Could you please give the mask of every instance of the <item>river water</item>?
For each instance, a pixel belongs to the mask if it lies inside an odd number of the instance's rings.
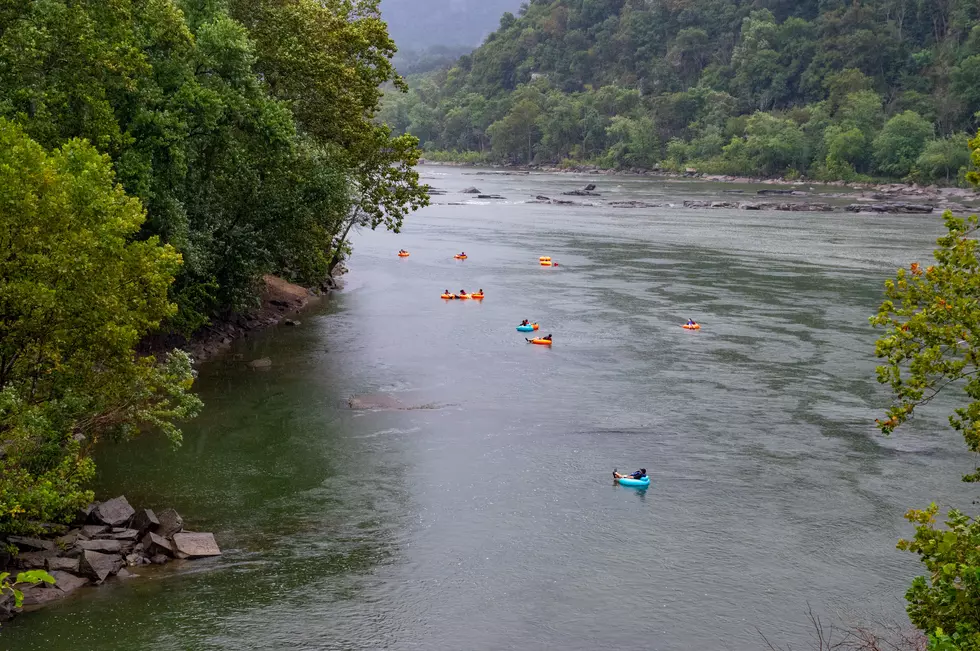
[[[905,509],[932,501],[967,507],[973,495],[957,478],[972,462],[937,410],[890,440],[878,435],[872,424],[887,396],[874,383],[873,332],[866,321],[880,301],[883,278],[911,260],[926,260],[942,225],[939,218],[537,205],[523,200],[581,186],[591,178],[568,175],[508,175],[425,167],[424,178],[448,193],[406,222],[403,234],[365,233],[357,237],[346,289],[300,317],[301,325],[262,332],[202,368],[198,388],[207,406],[176,453],[156,436],[101,451],[98,491],[160,508],[174,505],[197,530],[214,531],[225,552],[222,558],[137,571],[144,576],[106,586],[12,622],[0,635],[0,648],[12,650],[217,649],[593,649],[624,645],[653,649],[759,649],[761,631],[775,643],[807,646],[807,603],[827,618],[840,611],[853,620],[902,619],[904,589],[919,569],[915,557],[895,551]],[[687,197],[721,197],[719,186],[600,176],[602,198],[678,202]],[[555,341],[552,349],[528,345],[514,327],[522,318],[538,320]],[[646,492],[615,486],[609,473],[644,466],[654,479]],[[346,399],[365,395],[397,400],[413,410],[351,410]],[[484,302],[439,300],[446,289],[486,290]],[[508,199],[477,202],[458,192],[470,184]],[[251,371],[243,361],[268,356],[273,368]],[[678,327],[690,316],[705,326],[696,334]],[[538,266],[540,254],[561,262],[557,269]]]

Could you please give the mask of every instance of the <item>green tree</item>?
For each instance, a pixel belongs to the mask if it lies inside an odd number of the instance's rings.
[[[960,219],[947,212],[944,217],[947,233],[938,240],[934,264],[923,269],[917,262],[885,283],[886,299],[870,323],[887,331],[876,343],[876,355],[887,362],[877,369],[878,381],[891,387],[893,402],[884,421],[875,421],[886,435],[912,417],[917,409],[929,404],[940,393],[951,395],[958,405],[949,415],[949,424],[963,435],[968,449],[974,453],[980,451],[980,377],[977,372],[980,355],[974,333],[980,328],[980,260],[976,237],[979,218]],[[936,527],[937,507],[933,504],[926,510],[911,510],[905,517],[916,526],[915,537],[899,542],[899,548],[918,554],[930,575],[916,578],[906,595],[909,616],[930,638],[930,649],[976,651],[980,646],[980,523],[954,509],[947,514],[945,528]],[[980,468],[963,477],[964,481],[980,482]]]
[[[915,167],[921,179],[928,182],[944,181],[947,183],[956,180],[961,170],[967,167],[970,163],[970,151],[968,145],[968,137],[961,135],[927,142],[922,153],[915,163]]]
[[[927,141],[933,136],[933,126],[919,115],[911,111],[906,111],[889,119],[873,143],[874,158],[877,169],[887,175],[898,177],[905,177],[911,172],[914,164],[921,154]]]
[[[141,205],[115,184],[110,161],[85,142],[73,140],[49,154],[17,127],[0,118],[0,280],[0,449],[0,532],[30,529],[31,521],[55,521],[69,517],[92,496],[82,487],[94,469],[86,454],[102,436],[130,437],[146,426],[157,426],[177,442],[181,436],[175,422],[195,415],[201,403],[189,391],[194,376],[187,355],[176,351],[162,361],[133,354],[136,343],[175,311],[166,294],[182,260],[173,248],[160,245],[156,239],[133,241],[145,217]]]
[[[529,165],[534,159],[534,147],[539,137],[540,131],[538,125],[538,120],[541,114],[541,109],[532,99],[523,99],[512,108],[504,118],[493,123],[488,129],[493,153],[499,158],[506,159],[522,160]]]

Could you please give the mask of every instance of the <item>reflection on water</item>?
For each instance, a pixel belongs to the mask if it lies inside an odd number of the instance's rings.
[[[368,232],[359,237],[346,289],[304,316],[302,326],[263,333],[234,347],[233,356],[203,366],[199,386],[207,407],[176,452],[154,437],[100,452],[99,493],[125,493],[135,503],[176,507],[195,528],[214,531],[226,553],[218,559],[143,570],[141,580],[119,582],[18,620],[0,636],[4,649],[404,649],[593,648],[643,642],[658,649],[758,649],[757,627],[781,643],[799,645],[807,639],[805,607],[900,618],[902,595],[917,563],[894,549],[905,509],[935,500],[965,504],[960,443],[936,415],[891,440],[879,437],[871,425],[885,398],[873,379],[873,333],[866,324],[881,298],[881,281],[895,267],[927,256],[942,224],[938,218],[535,205],[524,200],[585,185],[583,176],[483,175],[442,168],[425,170],[429,182],[450,192],[408,222],[402,236]],[[604,200],[649,198],[673,202],[719,190],[711,186],[606,177],[595,179]],[[653,481],[648,491],[607,484],[614,467],[648,467]],[[528,346],[513,327],[527,317],[556,337],[552,348]],[[503,205],[450,205],[472,184],[508,198]],[[445,287],[487,290],[483,302],[439,300]],[[374,395],[387,398],[352,411],[349,398]],[[271,357],[272,369],[251,371],[243,361]],[[687,317],[703,323],[699,333],[679,328]],[[561,261],[559,269],[538,266],[540,254]]]

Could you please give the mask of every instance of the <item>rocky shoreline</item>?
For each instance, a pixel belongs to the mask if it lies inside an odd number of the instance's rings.
[[[923,186],[917,184],[889,183],[884,184],[848,183],[843,181],[819,182],[804,179],[760,178],[705,174],[692,170],[681,173],[658,170],[608,170],[590,166],[566,167],[540,165],[517,167],[492,166],[485,174],[522,175],[533,173],[570,173],[609,176],[637,176],[675,180],[700,181],[736,185],[785,186],[790,189],[762,189],[755,191],[759,195],[776,195],[809,196],[814,185],[824,188],[840,188],[842,192],[819,192],[820,198],[849,200],[856,203],[838,206],[822,202],[818,203],[689,201],[682,204],[631,202],[611,202],[605,205],[620,208],[677,207],[700,208],[734,208],[750,210],[777,210],[823,212],[859,212],[905,214],[928,214],[932,212],[950,210],[958,213],[980,210],[980,205],[971,206],[967,203],[980,204],[980,194],[971,189],[955,187]],[[532,202],[560,205],[603,205],[595,203],[577,204],[571,201],[538,196]],[[601,195],[594,192],[594,184],[581,190],[561,193],[566,195],[596,197]],[[480,167],[472,164],[438,162],[422,160],[420,164],[459,167]],[[722,194],[745,194],[746,190],[722,190]]]
[[[54,584],[43,583],[25,588],[23,606],[16,609],[13,594],[0,594],[0,622],[8,621],[21,611],[37,609],[47,604],[59,601],[87,586],[97,586],[109,580],[131,579],[140,576],[130,568],[151,565],[162,565],[176,559],[187,560],[218,556],[221,552],[212,533],[187,531],[183,527],[183,519],[174,509],[166,509],[158,514],[150,509],[134,509],[123,495],[100,503],[94,503],[82,510],[71,527],[54,524],[41,524],[45,534],[36,536],[0,535],[0,571],[16,572],[31,570],[45,570],[56,579]]]

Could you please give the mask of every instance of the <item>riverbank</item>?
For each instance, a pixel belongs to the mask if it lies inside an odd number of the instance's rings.
[[[189,560],[222,555],[213,533],[186,531],[183,527],[183,518],[173,509],[166,509],[158,514],[151,509],[134,509],[123,495],[100,503],[91,504],[80,512],[71,526],[48,523],[40,525],[44,533],[34,536],[20,536],[12,535],[0,537],[0,571],[8,571],[13,575],[23,571],[46,570],[55,581],[29,586],[16,586],[23,591],[23,604],[18,607],[12,592],[0,593],[0,622],[8,621],[21,612],[33,610],[61,600],[85,587],[100,585],[111,579],[131,579],[139,576],[133,568],[154,565],[163,565],[174,560]]]
[[[250,333],[280,324],[293,325],[299,323],[290,317],[320,300],[331,292],[341,287],[342,283],[338,278],[347,270],[342,267],[335,277],[330,277],[318,288],[308,288],[287,281],[279,277],[266,274],[262,279],[262,289],[259,302],[255,309],[221,319],[216,319],[189,338],[173,334],[152,336],[143,341],[139,352],[146,354],[160,353],[178,348],[189,353],[195,363],[203,362],[226,350],[234,341],[247,337]]]
[[[802,212],[833,212],[911,214],[927,214],[949,210],[958,214],[966,214],[980,210],[980,194],[971,189],[896,183],[879,184],[834,182],[820,183],[805,180],[767,179],[694,173],[683,174],[645,170],[607,170],[593,167],[515,166],[482,166],[465,163],[448,163],[425,161],[425,165],[464,168],[487,169],[486,173],[495,175],[568,174],[657,178],[665,181],[724,184],[732,187],[721,191],[726,200],[655,203],[631,200],[602,203],[593,201],[584,205],[607,205],[612,208],[731,208],[745,210],[768,210]],[[575,205],[576,201],[537,195],[529,203],[550,203],[558,205]],[[729,195],[749,195],[752,191],[743,186],[767,186],[755,191],[758,200],[728,200]],[[793,197],[815,197],[820,201],[764,201],[778,196]],[[571,191],[562,195],[601,197],[601,192]],[[476,195],[478,199],[501,199],[505,197]],[[440,189],[434,194],[444,194]]]
[[[891,202],[927,204],[937,211],[967,212],[980,209],[980,195],[974,189],[933,185],[925,186],[913,183],[853,183],[842,181],[820,182],[807,179],[759,178],[740,176],[706,174],[692,170],[681,172],[637,169],[615,170],[589,166],[563,166],[547,165],[515,166],[422,160],[423,165],[468,168],[485,168],[493,173],[523,175],[534,173],[640,177],[656,178],[675,181],[707,182],[738,186],[779,186],[787,190],[759,190],[757,194],[806,196],[813,188],[831,189],[819,193],[822,198],[848,199],[868,204],[868,212],[894,212],[880,207]],[[708,205],[700,205],[690,207],[742,207],[738,205]],[[808,210],[800,204],[785,210]],[[727,194],[741,194],[741,191],[723,191]],[[757,209],[749,201],[745,209]],[[636,205],[615,207],[649,207]],[[848,208],[852,213],[862,211]],[[908,212],[898,208],[895,212]]]

